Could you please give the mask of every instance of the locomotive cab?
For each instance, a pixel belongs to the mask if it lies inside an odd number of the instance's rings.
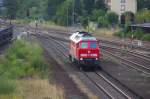
[[[86,32],[75,32],[77,33],[73,33],[70,37],[70,41],[69,56],[70,61],[73,62],[78,63],[78,65],[87,67],[91,67],[98,66],[100,62],[100,54],[99,41],[94,37],[90,34]]]
[[[99,63],[99,58],[100,52],[99,54],[100,50],[98,45],[98,41],[92,41],[88,40],[90,41],[81,41],[79,44],[78,49],[77,53],[78,51],[79,64],[94,65],[98,65]]]

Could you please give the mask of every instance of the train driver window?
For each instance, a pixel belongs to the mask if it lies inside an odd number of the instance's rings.
[[[97,42],[90,42],[90,48],[97,48]]]
[[[80,44],[80,48],[88,48],[88,42],[81,42]]]

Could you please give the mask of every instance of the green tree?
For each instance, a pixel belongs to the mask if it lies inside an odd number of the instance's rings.
[[[19,10],[17,14],[18,16],[19,17],[24,18],[28,17],[26,18],[36,18],[47,14],[45,14],[46,10],[45,12],[47,5],[47,0],[42,1],[44,0],[19,0],[19,5],[20,3],[19,8]]]
[[[124,15],[125,19],[125,24],[129,24],[128,25],[133,23],[135,20],[135,16],[133,12],[128,11],[126,12],[125,12],[121,15]]]
[[[95,10],[92,11],[92,14],[90,19],[93,21],[96,21],[94,22],[98,21],[98,17],[103,16],[105,16],[106,12],[105,11],[100,9],[100,10],[95,9]]]
[[[48,18],[52,20],[53,20],[55,15],[56,15],[57,9],[62,3],[63,2],[66,0],[48,0],[48,4],[47,2],[48,6],[47,4],[47,10]]]
[[[148,10],[142,9],[144,10],[139,10],[141,11],[137,12],[136,17],[136,21],[140,23],[141,22],[150,22],[150,10]]]
[[[118,20],[119,16],[114,12],[108,12],[106,15],[106,17],[110,24],[117,24],[118,22]]]
[[[137,0],[138,8],[138,10],[145,9],[149,9],[150,11],[150,0]]]
[[[4,4],[6,8],[6,16],[11,19],[15,19],[17,15],[17,13],[19,9],[19,1],[17,0],[4,0]]]
[[[98,22],[101,28],[102,27],[108,27],[109,25],[109,21],[108,20],[105,16],[101,16],[98,18]]]
[[[106,11],[107,9],[107,7],[105,3],[105,0],[83,0],[82,4],[83,2],[83,10],[87,12],[87,14],[91,14],[94,9],[100,10],[99,9]]]
[[[58,7],[55,18],[55,22],[58,24],[63,25],[71,25],[72,17],[72,10],[73,0],[67,0],[65,1]]]
[[[83,0],[82,4],[83,2],[83,9],[85,14],[91,14],[93,9],[94,9],[95,4],[94,6],[95,2],[95,0]]]
[[[79,18],[82,25],[85,27],[88,25],[89,17],[87,16],[80,16]]]
[[[105,15],[106,9],[105,0],[4,0],[6,7],[7,16],[12,19],[19,18],[25,19],[26,18],[35,19],[42,18],[50,20],[56,22],[57,24],[64,25],[70,25],[72,24],[73,16],[75,17],[74,19],[75,23],[79,23],[80,22],[85,25],[85,23],[88,23],[88,20],[97,22],[99,17]]]
[[[95,0],[95,7],[96,9],[100,9],[106,11],[107,10],[107,6],[105,2],[105,0]]]

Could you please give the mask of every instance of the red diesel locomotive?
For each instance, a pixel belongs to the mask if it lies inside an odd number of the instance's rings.
[[[88,66],[99,66],[100,60],[99,61],[100,55],[99,41],[89,33],[87,32],[75,32],[77,33],[73,33],[70,37],[70,43],[69,58],[71,62],[75,62],[79,64],[81,67],[81,65]]]

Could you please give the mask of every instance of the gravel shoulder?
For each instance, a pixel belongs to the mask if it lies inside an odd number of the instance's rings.
[[[73,81],[68,75],[65,70],[61,67],[53,57],[49,55],[49,54],[45,49],[45,56],[48,62],[52,67],[53,68],[51,68],[53,72],[52,73],[52,80],[49,82],[54,83],[58,85],[61,86],[65,89],[66,96],[66,99],[88,99],[88,97],[77,88],[77,86]],[[76,97],[78,98],[75,98]]]

